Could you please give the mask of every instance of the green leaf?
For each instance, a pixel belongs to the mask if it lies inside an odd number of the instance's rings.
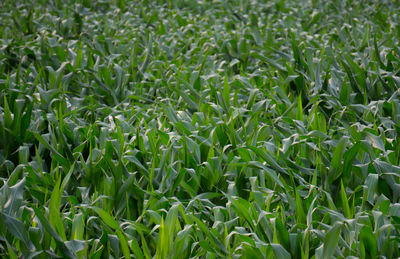
[[[331,183],[337,179],[343,172],[342,163],[341,163],[346,145],[347,145],[348,139],[347,137],[342,137],[339,141],[334,151],[331,162],[330,166],[329,177],[329,183]]]
[[[71,252],[69,248],[65,245],[62,239],[59,235],[52,227],[49,222],[42,213],[39,208],[33,208],[34,211],[36,216],[39,220],[40,222],[43,226],[47,233],[48,233],[53,237],[56,242],[57,247],[61,250],[66,258],[77,258],[75,254]]]
[[[264,56],[259,53],[255,52],[251,52],[251,55],[255,57],[277,69],[281,71],[287,72],[287,70],[281,65],[277,62],[272,59],[269,58]]]
[[[13,247],[8,243],[10,242],[6,241],[8,251],[8,255],[10,259],[18,259],[18,257],[15,253]]]
[[[362,144],[361,142],[358,142],[355,144],[348,150],[344,153],[344,158],[343,175],[344,177],[349,178],[353,167],[353,163],[356,156],[358,154]]]
[[[247,147],[257,154],[260,158],[266,162],[274,169],[284,174],[288,175],[290,174],[277,163],[275,158],[274,158],[269,154],[261,149],[256,147],[250,146],[251,147]]]
[[[376,193],[376,189],[378,184],[378,178],[379,178],[378,174],[369,174],[366,179],[365,182],[367,194],[367,200],[372,206],[374,203],[374,197]]]
[[[303,206],[302,200],[297,190],[297,188],[295,192],[296,194],[296,199],[295,197],[296,207],[296,214],[297,222],[300,223],[304,224],[306,223],[306,219],[305,210]]]
[[[323,249],[322,258],[324,258],[329,259],[333,257],[335,250],[337,247],[342,226],[342,223],[338,222],[336,222],[330,229],[326,234],[324,240],[323,245]]]
[[[349,205],[346,193],[343,183],[343,181],[341,181],[341,198],[343,206],[344,213],[347,218],[352,218],[352,214]]]
[[[266,174],[268,176],[272,179],[275,184],[276,182],[279,186],[284,187],[283,183],[281,181],[278,177],[278,176],[275,171],[261,164],[260,162],[256,161],[250,161],[249,163],[248,161],[248,166],[258,168],[263,170]]]
[[[127,259],[131,258],[130,253],[129,246],[125,236],[123,232],[119,229],[116,232],[117,235],[119,239],[121,245],[123,256],[124,254],[125,259]]]
[[[25,176],[24,178],[11,187],[8,186],[8,184],[4,185],[0,190],[1,190],[2,199],[0,199],[1,203],[0,203],[4,210],[2,211],[6,214],[10,216],[15,216],[17,212],[20,208],[23,200],[24,195],[24,191],[26,180]],[[4,202],[5,204],[2,203]]]
[[[381,136],[377,136],[371,133],[367,132],[366,131],[367,136],[370,141],[373,148],[376,148],[384,152],[386,152],[383,142],[381,138]]]
[[[68,168],[69,168],[69,161],[65,158],[52,146],[48,143],[47,142],[42,136],[35,132],[31,132],[40,143],[48,149],[49,149],[54,156],[57,161],[62,165]]]
[[[97,207],[91,206],[90,208],[100,216],[100,217],[103,221],[105,223],[110,227],[115,230],[119,228],[119,223],[106,211],[102,209]]]
[[[25,227],[24,223],[23,223],[15,218],[7,215],[8,214],[1,213],[1,215],[4,221],[6,227],[9,232],[16,238],[23,242],[25,246],[29,249],[33,248],[32,244],[28,238],[28,234]]]
[[[289,232],[287,230],[283,223],[279,217],[277,217],[275,221],[275,228],[277,232],[278,239],[279,241],[286,250],[289,250],[290,248]]]
[[[49,222],[38,208],[33,208],[36,216],[37,216],[39,220],[42,224],[44,228],[48,233],[52,235],[55,240],[59,243],[63,243],[63,241],[62,239],[56,231],[54,230]]]
[[[59,211],[60,210],[61,194],[62,194],[60,188],[61,181],[61,177],[59,177],[55,185],[51,194],[50,202],[49,207],[49,213],[50,223],[61,237],[63,241],[66,241],[66,237],[64,227]]]
[[[374,36],[374,53],[377,60],[379,64],[381,69],[385,68],[385,65],[384,65],[380,56],[380,54],[377,42],[376,33]]]
[[[283,246],[279,244],[270,244],[271,248],[272,247],[274,254],[277,259],[288,259],[292,258],[290,254],[287,250],[285,250]]]
[[[10,129],[11,129],[12,123],[13,123],[12,116],[7,100],[6,96],[4,94],[4,124],[5,128]]]
[[[131,244],[131,248],[136,258],[140,259],[144,259],[145,258],[143,253],[136,239],[132,239],[131,242],[132,242]]]
[[[230,100],[230,86],[228,80],[228,76],[226,72],[225,74],[223,90],[223,96],[226,107],[230,109],[231,105]]]
[[[303,121],[303,107],[302,103],[301,94],[299,94],[299,96],[297,98],[297,104],[296,119],[302,121]]]
[[[377,258],[378,253],[377,242],[377,241],[373,233],[371,228],[368,226],[364,225],[361,229],[359,234],[360,240],[360,249],[364,250],[367,257],[368,258]]]
[[[67,241],[65,242],[65,246],[71,251],[76,254],[77,253],[84,250],[86,247],[86,242],[81,240],[70,240],[72,241]]]
[[[83,240],[84,238],[85,224],[82,212],[77,214],[75,214],[73,220],[72,219],[72,224],[71,239],[74,240]]]

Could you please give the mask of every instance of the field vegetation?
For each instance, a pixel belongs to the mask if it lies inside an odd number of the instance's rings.
[[[397,0],[295,0],[291,1],[265,0],[161,0],[157,1],[99,0],[1,0],[0,5],[0,258],[261,258],[399,258],[400,254],[400,4]]]

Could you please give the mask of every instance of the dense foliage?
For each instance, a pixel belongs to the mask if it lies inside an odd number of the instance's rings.
[[[276,258],[398,258],[400,254],[400,6],[399,1],[334,0],[260,1],[250,0],[149,1],[99,0],[2,0],[0,7],[0,256],[35,258]]]

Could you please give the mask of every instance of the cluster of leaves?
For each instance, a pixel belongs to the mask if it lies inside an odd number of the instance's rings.
[[[259,1],[254,0],[150,1],[98,0],[2,0],[0,7],[0,256],[36,258],[62,257],[73,258],[332,258],[396,258],[400,256],[400,7],[396,1],[335,0]]]

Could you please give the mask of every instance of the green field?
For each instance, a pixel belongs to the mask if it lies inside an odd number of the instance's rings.
[[[5,258],[251,258],[319,258],[400,258],[400,2],[396,0],[292,0],[160,0],[156,1],[100,0],[1,0],[0,5],[0,257]]]

